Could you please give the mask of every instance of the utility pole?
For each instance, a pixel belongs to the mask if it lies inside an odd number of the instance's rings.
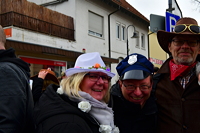
[[[172,8],[172,0],[168,0],[169,8],[165,10],[168,11],[169,11],[171,14],[174,9],[175,11],[175,8]]]

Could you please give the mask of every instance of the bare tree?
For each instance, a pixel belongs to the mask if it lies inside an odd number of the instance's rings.
[[[195,2],[200,3],[200,1],[198,0],[192,0]]]
[[[200,13],[200,0],[191,0],[191,1],[194,5],[194,10],[199,11]]]

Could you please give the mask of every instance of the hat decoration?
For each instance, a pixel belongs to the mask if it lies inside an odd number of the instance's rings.
[[[131,65],[135,63],[136,61],[137,63],[137,55],[131,55],[133,56],[129,56],[128,63],[129,64]]]
[[[115,74],[110,72],[110,68],[105,65],[99,53],[97,52],[91,52],[93,53],[88,53],[80,55],[77,59],[75,63],[75,64],[74,68],[70,68],[66,70],[66,76],[70,76],[77,73],[84,72],[102,72],[106,74],[111,77],[114,77]]]
[[[110,71],[110,68],[108,67],[103,67],[99,64],[97,62],[94,66],[90,67],[87,68],[90,69],[99,69],[99,68],[103,69],[107,71]],[[84,67],[75,66],[77,67],[74,68],[83,68],[84,70]]]

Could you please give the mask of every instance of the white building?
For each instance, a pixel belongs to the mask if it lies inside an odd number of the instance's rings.
[[[119,61],[127,56],[127,53],[139,53],[144,55],[148,58],[149,57],[148,34],[149,20],[146,18],[124,0],[28,0],[28,1],[36,3],[39,7],[43,6],[47,8],[73,18],[74,32],[74,40],[71,40],[41,33],[15,26],[8,26],[3,28],[12,28],[12,36],[7,38],[9,40],[14,40],[20,42],[24,42],[52,48],[76,52],[80,53],[89,52],[99,52],[101,56],[108,60],[107,65],[111,67],[111,71],[117,74],[115,69]],[[61,70],[64,70],[68,67],[72,67],[74,60],[66,60],[62,58],[50,58],[50,60],[54,60],[62,63],[64,62],[68,65],[62,65],[58,68],[55,69],[59,74]],[[133,36],[133,32],[136,32],[139,38],[130,38]],[[119,78],[116,75],[111,82],[113,83]],[[55,22],[63,19],[55,17]],[[42,57],[37,57],[37,59],[44,59],[48,56]],[[33,53],[31,57],[36,58],[34,55]],[[25,54],[24,57],[28,57]],[[65,23],[65,20],[62,22]]]

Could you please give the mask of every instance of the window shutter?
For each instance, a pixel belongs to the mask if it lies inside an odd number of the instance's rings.
[[[100,16],[91,12],[89,12],[89,30],[97,33],[102,34],[103,32],[103,17]]]

